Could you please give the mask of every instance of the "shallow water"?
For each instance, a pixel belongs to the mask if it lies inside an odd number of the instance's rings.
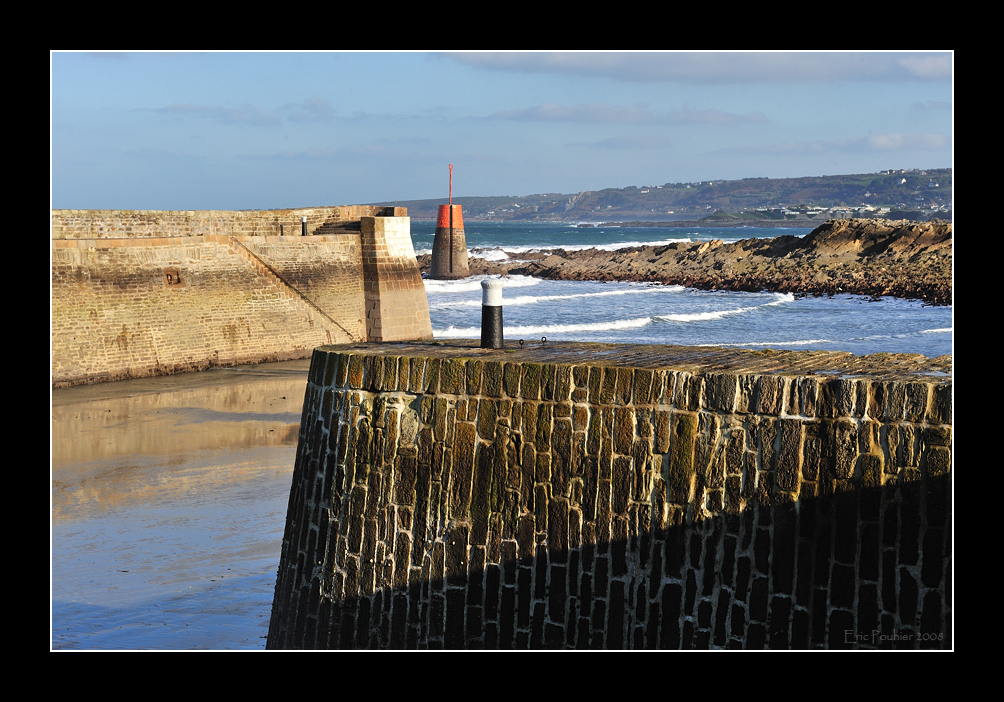
[[[52,424],[51,551],[52,649],[264,649],[280,550],[309,360],[53,390]]]

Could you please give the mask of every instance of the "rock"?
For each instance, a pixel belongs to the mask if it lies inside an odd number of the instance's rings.
[[[788,235],[767,239],[747,239],[727,244],[720,240],[600,251],[594,248],[580,251],[550,250],[532,254],[521,254],[519,262],[471,260],[471,275],[527,275],[556,280],[613,280],[677,284],[695,288],[755,291],[762,290],[808,294],[852,293],[873,297],[884,295],[922,300],[934,304],[952,304],[952,223],[937,220],[925,222],[850,219],[827,221],[803,238]],[[418,257],[423,271],[428,270],[429,255]]]

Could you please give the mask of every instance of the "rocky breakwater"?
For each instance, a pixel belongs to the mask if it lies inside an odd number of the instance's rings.
[[[556,249],[510,256],[510,260],[492,261],[472,257],[470,264],[471,274],[515,274],[562,280],[606,280],[656,282],[697,288],[748,291],[764,290],[818,295],[843,293],[921,299],[934,304],[952,304],[952,223],[939,221],[921,222],[850,219],[829,220],[802,238],[789,235],[766,239],[746,239],[727,244],[720,240],[627,248],[614,251],[591,249],[575,251]],[[424,270],[428,268],[427,255],[418,259]]]

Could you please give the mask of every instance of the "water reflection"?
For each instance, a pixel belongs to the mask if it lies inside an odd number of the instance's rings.
[[[309,360],[54,390],[52,397],[52,458],[51,471],[53,648],[263,648],[281,540]]]

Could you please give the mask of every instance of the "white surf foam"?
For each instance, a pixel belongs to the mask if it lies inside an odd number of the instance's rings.
[[[684,290],[682,286],[648,286],[644,288],[635,288],[589,293],[582,293],[558,295],[547,295],[533,296],[527,295],[508,298],[503,297],[503,307],[528,305],[561,300],[618,296],[656,292],[676,292]],[[481,306],[480,298],[467,300],[438,302],[430,304],[430,308],[438,309]]]
[[[487,261],[505,261],[509,260],[508,254],[500,247],[495,247],[493,248],[476,248],[469,250],[469,257],[476,258],[480,258]]]
[[[789,293],[775,293],[775,299],[769,302],[758,305],[727,310],[720,310],[701,312],[660,315],[656,315],[656,319],[667,321],[688,322],[717,320],[732,315],[755,311],[761,308],[783,304],[794,301],[794,295]]]
[[[587,244],[547,243],[528,245],[495,247],[509,253],[520,254],[555,249],[563,249],[567,251],[579,251],[593,248],[605,251],[614,251],[627,248],[649,246],[656,247],[676,243],[691,243],[691,238],[679,238],[651,241],[636,241],[618,242],[603,244]]]
[[[423,279],[427,294],[468,292],[481,290],[481,281],[487,278],[492,278],[496,276],[476,276],[457,280],[441,280]],[[532,277],[515,275],[505,279],[505,288],[526,287],[540,284],[542,280]]]
[[[532,325],[505,327],[504,332],[506,338],[511,339],[541,335],[583,332],[600,332],[621,329],[631,329],[643,327],[651,323],[652,317],[641,317],[641,318],[617,320],[609,322],[561,325]],[[434,330],[434,338],[475,338],[480,337],[481,327],[464,327],[460,328],[452,326],[443,330]]]
[[[765,347],[782,348],[788,346],[803,346],[824,343],[835,343],[831,340],[825,339],[806,339],[802,340],[783,341],[763,342],[724,342],[720,344],[713,344],[715,345],[735,347]],[[702,344],[702,346],[708,346],[712,344]]]

